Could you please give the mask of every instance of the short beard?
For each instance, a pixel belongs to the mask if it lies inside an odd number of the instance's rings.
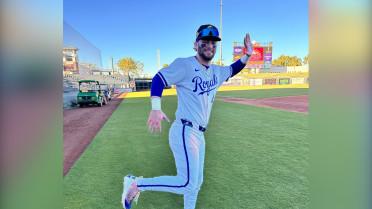
[[[198,49],[198,53],[201,58],[208,62],[212,60],[215,54],[216,53],[213,54],[211,58],[210,58],[206,56],[201,52],[203,52],[202,48],[203,49],[199,44]]]

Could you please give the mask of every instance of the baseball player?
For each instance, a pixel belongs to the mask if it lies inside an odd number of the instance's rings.
[[[177,169],[177,176],[163,176],[151,178],[136,177],[129,175],[124,177],[124,187],[122,197],[122,203],[125,209],[130,208],[133,201],[137,202],[140,192],[145,191],[157,191],[170,192],[184,195],[184,208],[190,209],[195,208],[198,193],[203,181],[203,175],[205,148],[204,132],[206,131],[212,107],[217,90],[223,83],[241,71],[244,67],[252,54],[253,49],[248,32],[244,39],[244,43],[246,50],[246,54],[240,59],[230,66],[221,66],[210,64],[217,50],[217,42],[221,41],[218,30],[215,26],[209,24],[205,25],[201,25],[197,31],[193,49],[198,53],[194,56],[183,58],[178,58],[168,66],[160,70],[154,77],[152,81],[151,96],[152,108],[147,125],[150,131],[155,133],[157,128],[161,133],[161,122],[163,119],[169,123],[169,118],[161,111],[161,98],[164,86],[176,85],[178,100],[178,105],[176,113],[176,118],[171,127],[169,133],[169,144],[172,150],[174,156]]]

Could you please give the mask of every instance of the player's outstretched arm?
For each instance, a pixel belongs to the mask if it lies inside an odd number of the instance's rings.
[[[232,77],[239,73],[245,66],[250,58],[253,52],[253,47],[251,42],[249,33],[247,33],[244,39],[244,43],[246,51],[244,56],[243,57],[232,64],[230,65],[232,69]]]
[[[159,133],[161,132],[161,122],[163,119],[169,123],[170,121],[162,111],[161,108],[161,98],[164,87],[164,84],[158,74],[156,75],[155,75],[152,81],[151,92],[151,96],[152,110],[149,117],[147,124],[147,126],[151,132],[155,133],[157,128]]]

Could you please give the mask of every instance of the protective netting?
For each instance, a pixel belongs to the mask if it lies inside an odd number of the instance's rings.
[[[90,42],[82,35],[77,31],[69,24],[65,21],[63,23],[63,46],[65,47],[69,46],[70,47],[77,47],[78,49],[77,54],[79,58],[79,62],[82,63],[90,63],[97,66],[98,68],[102,68],[102,64],[101,53],[100,49],[98,48]]]

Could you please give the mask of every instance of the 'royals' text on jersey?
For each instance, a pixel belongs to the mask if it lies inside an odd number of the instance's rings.
[[[165,86],[176,85],[176,87],[178,98],[178,105],[176,113],[176,119],[184,118],[191,121],[196,122],[201,126],[206,127],[208,123],[212,106],[217,89],[226,81],[231,77],[232,71],[231,66],[225,66],[211,65],[206,72],[194,56],[186,58],[178,58],[166,68],[161,69],[158,73],[162,80]]]

